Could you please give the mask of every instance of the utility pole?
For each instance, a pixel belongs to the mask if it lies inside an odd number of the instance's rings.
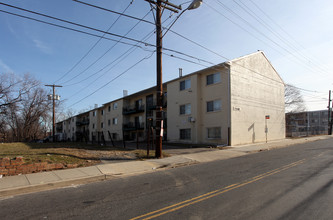
[[[171,3],[167,0],[144,0],[156,6],[156,14],[155,18],[156,32],[156,72],[157,76],[156,97],[156,144],[155,157],[160,158],[162,157],[162,144],[163,130],[162,125],[163,127],[162,111],[163,107],[162,106],[163,91],[162,76],[162,37],[163,39],[161,16],[162,18],[162,12],[166,9],[173,12],[178,13],[178,10],[182,10],[182,7]],[[176,19],[178,19],[182,13],[183,13],[187,10],[197,9],[202,3],[202,0],[193,0],[189,6],[189,7],[184,10]],[[169,28],[174,24],[174,22]]]
[[[177,9],[181,10],[181,7],[173,4],[167,1],[160,0],[156,0],[156,2],[152,0],[145,0],[148,2],[156,6],[156,35],[156,74],[157,78],[156,95],[156,144],[155,157],[160,158],[162,157],[162,145],[163,129],[161,125],[163,124],[162,120],[162,103],[163,93],[162,72],[162,40],[163,36],[162,31],[162,24],[161,20],[162,14],[162,8],[178,13]],[[164,4],[162,7],[162,3]]]
[[[157,65],[156,63],[157,71],[157,77],[156,98],[156,131],[156,148],[155,155],[158,159],[162,157],[162,137],[163,135],[161,126],[162,114],[162,98],[163,94],[162,75],[162,37],[161,16],[162,16],[161,9],[162,5],[161,4],[161,0],[157,0],[156,7],[156,55],[157,61],[156,59]]]
[[[332,118],[331,120],[332,115],[330,114],[332,114],[331,105],[331,100],[332,102],[331,97],[331,90],[329,90],[329,94],[328,107],[327,106],[328,110],[328,135],[331,135],[332,133]]]
[[[61,98],[57,95],[55,95],[55,87],[63,87],[59,85],[54,85],[54,84],[52,85],[46,85],[44,86],[52,87],[53,89],[53,95],[49,95],[49,100],[52,100],[53,102],[53,116],[52,120],[53,122],[52,127],[52,131],[53,143],[55,140],[55,100],[59,100]]]

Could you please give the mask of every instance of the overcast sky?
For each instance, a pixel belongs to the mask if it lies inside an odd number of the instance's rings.
[[[103,33],[27,12],[0,4],[0,72],[13,72],[19,75],[30,73],[44,84],[55,84],[64,86],[56,89],[62,100],[66,100],[65,106],[78,111],[123,97],[123,90],[127,90],[130,94],[156,85],[155,45],[154,25],[146,21],[155,22],[149,3],[143,0],[106,0],[84,1],[98,6],[146,20],[140,21],[68,0],[10,0],[0,2],[65,20],[96,29],[105,31],[147,43],[143,44],[129,39],[120,38],[106,34],[106,39],[100,39]],[[321,110],[327,108],[328,90],[333,88],[332,58],[333,50],[333,0],[328,0],[206,0],[198,9],[184,12],[163,39],[163,47],[174,50],[164,50],[163,61],[163,82],[178,78],[178,68],[183,68],[183,75],[220,63],[261,50],[264,52],[284,81],[300,88],[304,97],[308,110]],[[163,14],[163,26],[168,26],[178,15],[165,10]],[[5,13],[3,11],[25,16],[58,25],[56,26],[35,21]],[[175,0],[170,2],[187,7],[189,3],[185,0]],[[73,29],[66,29],[59,26]]]

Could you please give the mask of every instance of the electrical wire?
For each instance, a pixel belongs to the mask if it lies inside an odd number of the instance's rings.
[[[125,59],[138,48],[134,47],[132,47],[130,48],[114,60],[110,63],[105,66],[100,70],[80,81],[69,85],[65,85],[64,87],[67,87],[79,84],[94,76],[108,67],[114,63],[116,63],[106,71],[100,76],[91,82],[89,82],[89,85],[93,84],[95,82],[107,73],[116,66],[122,61]],[[151,33],[150,33],[144,38],[147,38],[151,36]],[[75,95],[81,92],[81,90],[79,90]],[[74,96],[74,95],[70,97],[70,98]],[[154,50],[155,51],[150,51],[152,52],[156,51]],[[115,61],[119,60],[118,61],[118,62]]]
[[[92,7],[99,8],[99,9],[109,11],[114,13],[113,11],[97,6],[86,3],[76,0],[73,1],[81,3],[88,5]],[[256,37],[256,36],[249,32],[245,29],[240,26],[239,25],[228,18],[222,14],[222,15],[235,24],[237,24],[237,26],[241,27],[242,29],[249,33],[256,38],[261,41],[261,40]],[[132,16],[131,18],[136,19],[138,19]],[[148,23],[155,24],[151,22],[150,22],[146,22]],[[272,47],[269,44],[267,45],[270,47]],[[170,32],[176,33],[174,32],[170,30]],[[222,4],[219,0],[218,2]],[[222,57],[226,59],[226,58],[222,56]],[[210,7],[213,9],[215,8]],[[268,43],[263,42],[266,44]],[[288,52],[291,54],[293,53]],[[273,48],[274,50],[276,49],[274,48]],[[279,50],[278,52],[280,53]],[[214,53],[216,54],[215,51]],[[188,38],[187,40],[189,40]],[[208,49],[207,47],[206,49]],[[303,64],[302,62],[301,64]],[[309,70],[311,70],[310,68]],[[246,23],[246,20],[245,21]]]
[[[45,24],[61,28],[88,35],[100,38],[106,39],[112,41],[117,42],[118,40],[95,34],[80,30],[64,26],[48,22],[44,21],[34,18],[18,14],[6,11],[0,9],[0,12],[23,18]],[[140,46],[130,43],[122,41],[119,42],[119,43],[127,45],[134,46],[138,47],[144,50],[145,49],[141,46]],[[155,45],[146,43],[147,42],[139,42],[135,40],[137,42],[146,46],[156,47]],[[103,31],[99,30],[102,32],[105,32]]]
[[[155,47],[155,45],[146,42],[138,41],[138,40],[121,35],[105,31],[95,28],[84,25],[66,20],[58,18],[41,13],[25,9],[15,6],[10,5],[3,3],[0,2],[1,5],[5,5],[5,6],[14,8],[18,10],[24,11],[30,13],[45,17],[55,20],[70,24],[76,26],[77,26],[91,30],[116,37],[121,38],[139,43],[140,43],[146,46],[150,46]],[[1,10],[1,12],[3,12],[21,17],[40,22],[50,24],[54,26],[58,26],[58,25],[51,23],[43,21],[25,16],[16,14]]]
[[[103,76],[118,64],[132,53],[138,48],[135,47],[131,47],[125,52],[117,58],[110,63],[105,66],[100,70],[91,75],[84,79],[76,83],[75,83],[68,85],[64,85],[67,86],[71,86],[76,85],[88,79],[102,71],[106,68],[111,65],[118,60],[119,60],[118,62],[106,71],[102,75],[97,78],[92,82],[91,81],[90,85],[95,82],[95,81]],[[148,40],[153,34],[155,30],[155,29],[149,33],[141,39],[141,41]],[[171,18],[171,16],[170,16],[161,23],[164,24],[167,20]],[[79,93],[82,90],[79,90],[75,95]]]
[[[327,74],[327,72],[325,69],[321,68],[321,65],[319,65],[313,62],[313,60],[308,57],[303,53],[292,43],[287,39],[277,32],[267,23],[261,18],[252,10],[245,4],[241,1],[238,1],[241,3],[239,3],[235,0],[232,1],[236,4],[244,11],[253,18],[270,32],[275,36],[282,42],[296,53],[305,59],[306,62],[307,60],[307,63],[315,65],[320,71]]]
[[[72,1],[85,5],[96,8],[102,10],[113,13],[126,17],[136,20],[140,20],[140,21],[154,25],[156,24],[152,22],[147,20],[142,20],[139,18],[129,15],[122,13],[121,13],[108,9],[95,5],[88,3],[77,0],[72,0]]]
[[[47,24],[48,24],[59,27],[71,30],[73,30],[72,28],[70,28],[62,26],[48,22],[47,22],[32,18],[21,15],[16,14],[9,12],[1,10],[0,11],[6,13],[13,15],[14,15],[32,20],[33,20]],[[220,56],[221,57],[221,55],[199,44],[179,34],[175,32],[170,30],[170,32],[172,32],[178,35],[178,36],[182,36],[185,40],[186,39],[191,42],[194,43],[199,46],[209,51],[214,53],[215,54]],[[101,36],[89,33],[83,31],[77,30],[74,29],[74,32],[75,31],[87,34],[94,36],[101,37]],[[187,55],[182,52],[177,51],[169,49],[171,51],[184,55]],[[147,45],[147,43],[146,42],[142,42],[135,40],[135,41],[139,43],[143,43]],[[125,43],[126,44],[133,46],[138,46],[136,45]],[[107,32],[101,31],[102,32],[106,34],[108,34]],[[195,58],[196,57],[190,56],[191,58]],[[222,56],[224,59],[228,59],[227,58]],[[102,36],[104,40],[106,38]],[[111,39],[109,39],[115,41],[117,40]],[[163,48],[167,50],[168,50],[167,48]],[[153,45],[148,45],[151,46],[155,46]],[[93,27],[92,29],[94,30]],[[60,20],[62,20],[61,18]],[[124,43],[123,41],[122,43]],[[141,46],[140,48],[142,48]]]
[[[113,45],[105,52],[92,63],[86,68],[82,71],[70,79],[62,83],[65,84],[71,81],[81,75],[85,72],[91,67],[95,64],[100,60],[116,46],[122,39],[121,37],[117,42]],[[138,26],[141,21],[139,21],[123,36],[127,36],[134,28]],[[150,12],[150,11],[144,16],[145,18]]]
[[[114,81],[123,75],[136,66],[140,63],[147,59],[149,59],[155,52],[154,50],[154,52],[147,56],[141,59],[137,62],[131,66],[121,73],[119,74],[111,80],[104,84],[93,92],[81,99],[74,103],[67,108],[69,108],[79,103],[85,99],[89,97],[99,91],[103,88],[110,84],[110,83]]]
[[[53,83],[54,84],[65,77],[67,75],[83,61],[97,45],[102,39],[103,38],[99,38],[91,48],[83,55],[79,61],[74,64],[72,68],[69,69],[66,73]],[[110,26],[107,30],[107,32],[118,22],[121,16],[120,14],[117,18]],[[133,1],[131,1],[128,6],[124,9],[122,13],[126,12],[128,8],[132,5]],[[106,34],[101,35],[104,37]],[[117,41],[116,45],[118,43]]]
[[[67,29],[76,31],[82,33],[88,34],[91,35],[105,39],[109,39],[102,36],[89,33],[75,29],[66,27],[56,24],[48,22],[25,16],[16,14],[9,12],[1,10],[0,11],[1,12],[2,12],[17,16],[28,19],[47,24]],[[126,39],[131,39],[136,42],[141,44],[145,44],[147,46],[157,47],[154,45],[149,43],[134,39],[126,37],[127,36],[117,35],[118,36],[121,38]],[[191,58],[200,59],[184,53],[182,52],[167,48],[164,47],[161,49],[173,52],[190,57]],[[66,23],[73,23],[62,19],[56,18],[46,15],[37,12],[33,12],[31,13],[36,13],[39,15],[54,19],[65,22]],[[114,34],[93,28],[82,25],[92,30],[97,30],[100,32],[108,34],[114,35]],[[122,41],[111,39],[111,40],[116,42],[120,42]],[[132,46],[135,44],[124,43]],[[21,9],[25,11],[30,11],[25,9]],[[144,19],[139,19],[139,21],[142,21]],[[207,62],[209,61],[205,61],[201,59],[201,61]],[[76,24],[79,26],[81,26],[80,24]],[[138,46],[139,47],[143,49],[142,47]]]
[[[253,25],[248,21],[235,12],[219,0],[215,0],[219,5],[233,15],[238,18],[254,30],[266,39],[271,42],[280,49],[281,49],[292,56],[295,61],[300,65],[312,72],[318,74],[319,72],[313,69],[305,64],[304,63],[302,59],[295,55],[287,48],[283,46],[274,40],[269,37]],[[264,43],[282,55],[285,55],[275,48],[266,43]],[[222,16],[227,17],[211,6],[209,7],[211,8]],[[208,5],[205,1],[204,3],[207,5]],[[263,42],[262,40],[259,41]]]
[[[265,11],[260,8],[258,4],[257,4],[252,0],[248,0],[263,14],[274,24],[283,32],[292,40],[294,41],[290,44],[294,45],[297,44],[302,50],[306,50],[306,48],[290,34],[280,25],[271,18]],[[312,60],[317,58],[313,56],[312,55]],[[316,61],[320,63],[320,61],[318,60]],[[239,1],[243,2],[241,0]],[[320,66],[322,66],[321,64]]]

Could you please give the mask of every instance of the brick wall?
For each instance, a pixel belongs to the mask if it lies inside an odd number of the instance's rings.
[[[63,164],[59,163],[54,164],[50,164],[46,162],[37,163],[29,164],[25,164],[23,157],[16,157],[15,159],[5,158],[0,158],[0,175],[6,176],[13,175],[23,174],[34,173],[43,171],[47,171],[66,168]],[[70,167],[66,166],[69,168],[74,168],[75,166],[74,167]]]

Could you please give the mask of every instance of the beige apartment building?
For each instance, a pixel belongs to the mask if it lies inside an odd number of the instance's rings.
[[[285,138],[284,89],[284,82],[261,50],[258,52],[192,73],[164,83],[163,117],[164,135],[163,139],[167,142],[215,145],[235,145],[275,140]],[[69,135],[79,136],[80,132],[86,132],[89,136],[89,141],[107,141],[116,140],[145,141],[151,128],[155,126],[156,93],[153,87],[105,104],[88,112],[73,117],[75,122],[82,122],[84,118],[88,119],[85,129],[78,127],[69,129],[64,126],[62,131]],[[78,140],[75,136],[72,140]]]

